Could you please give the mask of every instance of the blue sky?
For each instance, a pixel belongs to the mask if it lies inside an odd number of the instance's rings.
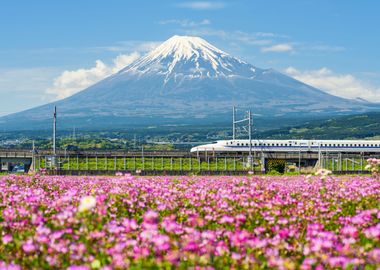
[[[200,36],[221,49],[261,68],[273,68],[333,94],[351,98],[359,97],[374,101],[380,101],[380,37],[378,27],[380,23],[380,2],[369,0],[358,1],[350,0],[326,0],[198,1],[139,1],[91,0],[39,1],[3,0],[0,5],[0,116],[46,103],[70,95],[111,74],[119,68],[140,56],[175,34]]]

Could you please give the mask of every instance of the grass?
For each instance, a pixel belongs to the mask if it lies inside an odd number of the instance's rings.
[[[365,170],[365,166],[368,164],[366,159],[362,159],[358,158],[353,159],[351,158],[347,159],[342,157],[341,159],[338,158],[334,158],[334,163],[331,158],[323,162],[323,167],[326,169],[333,171],[339,170],[344,171],[361,171]]]
[[[160,170],[191,171],[206,171],[204,170],[221,171],[247,170],[251,169],[247,165],[247,158],[223,158],[204,160],[200,160],[196,158],[184,158],[148,157],[144,158],[130,157],[125,158],[123,157],[114,157],[110,158],[102,157],[101,158],[71,157],[72,158],[59,159],[60,168],[64,170],[146,170]],[[50,167],[46,160],[42,159],[36,159],[36,169]],[[260,166],[256,163],[255,170],[260,170]]]

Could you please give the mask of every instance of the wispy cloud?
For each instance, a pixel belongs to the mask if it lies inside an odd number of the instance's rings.
[[[311,46],[306,46],[306,50],[320,51],[331,52],[341,52],[346,50],[347,49],[342,46],[338,46],[322,45],[309,45]]]
[[[170,19],[172,20],[165,20],[159,21],[159,24],[164,25],[173,24],[178,25],[182,27],[193,27],[209,25],[211,24],[210,20],[206,19],[199,21],[194,21],[186,19],[180,20],[174,19]]]
[[[105,51],[123,53],[129,53],[137,51],[137,52],[141,53],[145,53],[152,50],[158,46],[163,42],[159,41],[119,41],[114,44],[105,46],[99,46],[88,48],[88,50],[99,51]]]
[[[282,43],[284,44],[278,44],[267,47],[265,47],[261,48],[261,52],[267,53],[268,52],[292,52],[294,49],[292,45],[290,44]]]
[[[225,7],[227,5],[223,2],[207,1],[186,1],[188,2],[183,2],[176,5],[177,7],[184,8],[199,10],[210,10],[221,9]]]
[[[274,33],[269,33],[265,37],[262,32],[256,33],[248,33],[241,31],[227,31],[215,29],[208,27],[199,27],[201,28],[189,29],[184,29],[183,31],[185,34],[206,37],[216,37],[221,39],[230,41],[234,42],[238,42],[247,45],[252,45],[261,46],[271,44],[273,41],[272,37],[274,37]]]
[[[52,96],[56,99],[60,99],[65,98],[74,94],[86,88],[111,75],[117,72],[121,69],[134,61],[140,57],[140,55],[137,51],[128,55],[120,55],[115,58],[112,65],[106,65],[102,60],[96,60],[95,65],[89,68],[82,68],[75,70],[67,70],[61,73],[58,77],[54,79],[53,86],[48,88],[45,93]]]
[[[317,70],[311,70],[301,71],[293,67],[288,67],[284,72],[298,80],[334,95],[343,97],[348,98],[362,98],[366,100],[373,101],[380,101],[380,87],[377,87],[364,82],[357,78],[353,75],[349,74],[340,74],[336,73],[329,69],[325,67],[321,68]]]

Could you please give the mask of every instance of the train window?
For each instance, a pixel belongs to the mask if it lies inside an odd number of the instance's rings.
[[[254,143],[254,146],[257,146],[257,143]]]
[[[238,146],[240,146],[240,143],[237,143]]]
[[[247,144],[246,142],[246,146],[249,146],[248,142]]]
[[[354,147],[358,146],[356,145],[358,144],[354,144]]]

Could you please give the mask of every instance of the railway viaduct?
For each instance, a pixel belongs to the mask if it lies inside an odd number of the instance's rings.
[[[182,151],[171,151],[167,152],[163,151],[148,151],[144,152],[138,151],[88,151],[57,151],[57,157],[64,157],[68,156],[75,157],[108,157],[112,158],[117,157],[140,157],[144,155],[144,157],[159,157],[182,158],[190,157],[191,153]],[[33,166],[33,157],[46,159],[44,158],[52,156],[51,150],[41,150],[33,152],[32,150],[26,150],[0,149],[0,165],[1,163],[0,171],[11,171],[17,164],[24,164],[26,171]],[[272,159],[279,160],[284,160],[305,166],[314,166],[319,158],[317,153],[299,152],[266,152],[264,153],[256,153],[256,159],[260,159],[262,164],[267,168],[267,161]],[[208,158],[213,158],[216,156],[209,152]],[[230,156],[241,157],[235,154]]]

